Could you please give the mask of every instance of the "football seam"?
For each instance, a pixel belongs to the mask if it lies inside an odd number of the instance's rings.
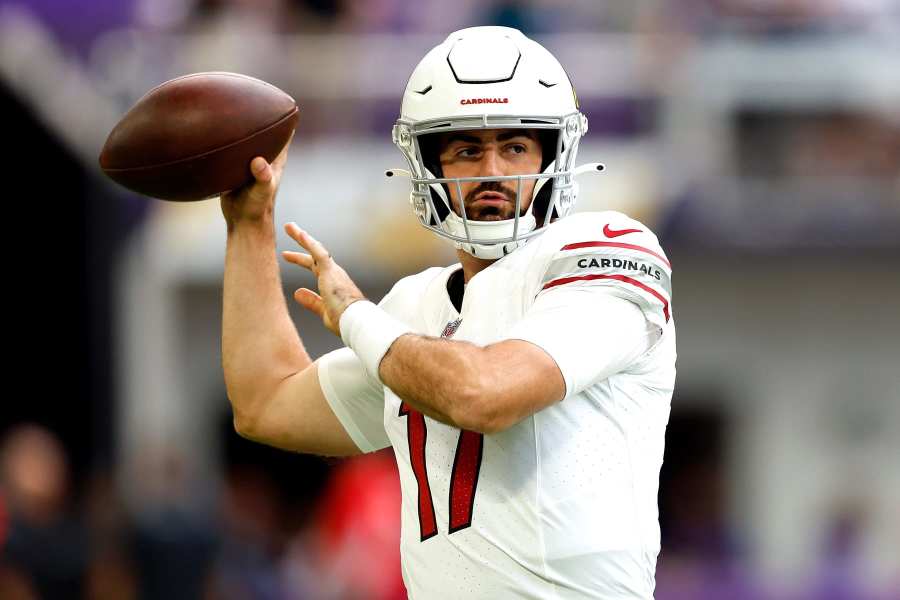
[[[150,165],[129,167],[103,168],[104,172],[111,173],[129,171],[138,171],[159,168],[199,159],[227,149],[245,142],[278,126],[293,116],[299,111],[299,107],[295,105],[289,113],[282,117],[272,124],[260,130],[233,142],[202,153],[179,159],[167,162]]]
[[[135,104],[135,106],[161,88],[178,81],[191,78],[212,75],[221,75],[243,79],[261,83],[288,96],[288,94],[276,86],[266,81],[246,75],[238,73],[223,71],[212,71],[208,72],[202,72],[183,75],[161,83],[154,87],[143,95]]]

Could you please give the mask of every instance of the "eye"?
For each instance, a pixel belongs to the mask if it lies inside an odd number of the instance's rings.
[[[527,152],[527,147],[523,144],[516,143],[518,144],[512,144],[506,148],[514,154],[523,154]]]
[[[478,148],[472,146],[468,147],[464,147],[456,151],[456,155],[465,158],[469,158],[477,156],[479,152]]]

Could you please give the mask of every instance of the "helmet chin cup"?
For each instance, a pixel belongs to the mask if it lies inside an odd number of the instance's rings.
[[[455,238],[454,243],[455,247],[479,258],[500,258],[524,244],[527,238],[523,235],[535,231],[536,221],[530,210],[518,219],[518,229],[521,236],[514,235],[515,219],[508,219],[496,221],[479,221],[462,218],[455,213],[450,213],[443,222],[444,228]],[[507,242],[479,243],[474,240],[512,240]],[[460,238],[464,238],[471,241],[461,241]]]

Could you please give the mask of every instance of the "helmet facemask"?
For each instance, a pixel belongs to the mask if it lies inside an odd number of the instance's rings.
[[[586,127],[586,119],[578,112],[561,118],[521,117],[482,115],[478,117],[462,117],[414,122],[399,119],[393,130],[393,137],[410,167],[412,186],[410,201],[421,224],[441,236],[452,240],[457,247],[479,258],[500,258],[520,246],[529,238],[540,233],[552,220],[566,216],[571,210],[578,191],[572,167],[580,138]],[[476,130],[479,129],[536,129],[543,152],[541,172],[519,175],[445,178],[441,171],[436,140],[441,133]],[[516,190],[516,204],[513,218],[493,221],[474,220],[466,214],[462,183],[499,182]],[[524,181],[536,180],[527,208],[523,211],[526,200],[522,194]],[[460,214],[453,210],[449,192],[450,186],[454,186],[460,202]]]

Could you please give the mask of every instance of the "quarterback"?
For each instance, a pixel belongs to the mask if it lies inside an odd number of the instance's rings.
[[[322,244],[293,223],[284,228],[304,251],[283,251],[283,259],[313,273],[318,290],[300,288],[293,296],[346,345],[314,361],[305,350],[285,305],[275,252],[274,200],[287,151],[270,164],[258,156],[251,164],[256,183],[221,197],[228,230],[224,284],[223,367],[236,430],[245,437],[294,451],[330,455],[352,455],[392,447],[398,464],[402,491],[401,553],[404,579],[411,598],[652,599],[660,540],[656,497],[675,374],[675,333],[671,294],[671,266],[655,235],[644,225],[616,211],[571,214],[577,194],[576,174],[603,168],[598,164],[574,167],[579,141],[588,128],[565,70],[548,51],[513,28],[479,27],[456,31],[423,58],[409,80],[392,136],[407,165],[387,174],[411,178],[411,204],[421,225],[454,243],[459,262],[402,278],[378,305],[367,300]]]

